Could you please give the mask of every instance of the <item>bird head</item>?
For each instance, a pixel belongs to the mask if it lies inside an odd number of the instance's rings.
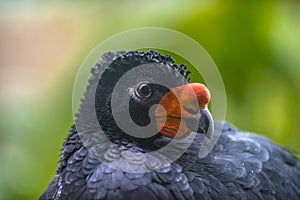
[[[189,83],[188,77],[189,73],[184,65],[175,65],[173,59],[169,56],[165,56],[153,51],[147,52],[134,52],[120,53],[113,58],[106,59],[110,61],[108,66],[104,71],[98,81],[95,98],[95,106],[97,118],[100,125],[108,137],[113,143],[117,143],[121,141],[132,141],[138,144],[142,147],[151,149],[157,139],[166,138],[184,139],[193,132],[205,134],[209,137],[213,131],[213,120],[208,108],[208,104],[210,100],[210,94],[208,89],[203,84],[195,83]],[[152,131],[149,134],[141,129],[134,129],[135,125],[141,128],[149,127]],[[128,74],[134,70],[136,71],[130,76],[123,78]],[[124,131],[122,127],[127,126],[129,131]],[[97,66],[99,69],[101,72],[101,66]],[[144,65],[143,69],[138,68]],[[124,114],[128,111],[128,115]],[[97,74],[92,75],[97,77]]]

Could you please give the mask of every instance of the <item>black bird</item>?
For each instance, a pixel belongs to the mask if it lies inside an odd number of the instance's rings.
[[[152,51],[147,52],[128,52],[106,53],[92,70],[92,75],[77,116],[76,124],[72,127],[71,132],[64,142],[59,166],[56,175],[40,198],[41,200],[80,199],[197,199],[300,199],[300,161],[294,157],[292,153],[266,139],[256,135],[243,132],[226,123],[214,123],[207,108],[210,99],[209,92],[203,84],[188,84],[189,74],[184,65],[176,65],[171,57]],[[198,156],[205,137],[211,137],[215,130],[222,133],[212,151],[202,158]],[[126,80],[119,85],[120,92],[113,90],[124,75],[142,65],[148,66],[151,71],[137,70],[137,77]],[[123,109],[127,105],[130,119],[124,118],[116,119],[116,115],[123,116]],[[174,80],[168,87],[156,82],[157,79],[162,80]],[[123,125],[127,126],[132,133],[123,130]],[[148,78],[142,79],[138,75],[144,73]],[[159,150],[167,146],[172,146],[164,152]],[[134,126],[150,130],[144,132]],[[156,134],[149,135],[151,131],[156,130]]]

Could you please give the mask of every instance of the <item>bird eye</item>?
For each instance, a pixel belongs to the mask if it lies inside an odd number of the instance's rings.
[[[151,96],[152,92],[152,90],[149,84],[145,83],[141,84],[137,89],[137,93],[140,97],[147,98]]]

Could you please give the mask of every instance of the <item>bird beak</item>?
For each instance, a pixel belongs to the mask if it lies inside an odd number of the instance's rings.
[[[207,138],[211,139],[214,131],[214,122],[211,114],[209,110],[207,108],[205,109],[200,109],[201,115],[199,122],[199,124],[197,132],[200,132],[205,133],[206,137],[209,137]]]
[[[214,125],[212,116],[210,112],[207,107],[210,100],[210,94],[208,89],[202,84],[196,83],[192,83],[181,86],[173,88],[161,98],[155,111],[156,125],[161,134],[171,138],[175,138],[179,139],[184,138],[188,136],[193,132],[204,133],[210,139],[212,135],[214,130]]]

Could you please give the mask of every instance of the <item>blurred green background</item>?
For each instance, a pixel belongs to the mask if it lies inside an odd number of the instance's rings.
[[[229,0],[182,1],[178,0],[160,1],[132,0],[120,1],[0,1],[0,118],[0,199],[37,199],[54,175],[62,143],[72,123],[72,88],[76,73],[85,56],[99,43],[111,35],[133,28],[149,26],[158,26],[173,29],[184,33],[198,41],[209,53],[219,68],[225,84],[227,95],[227,120],[244,130],[259,133],[268,137],[277,143],[293,148],[300,151],[300,22],[300,1],[293,0],[277,1],[251,1]]]

